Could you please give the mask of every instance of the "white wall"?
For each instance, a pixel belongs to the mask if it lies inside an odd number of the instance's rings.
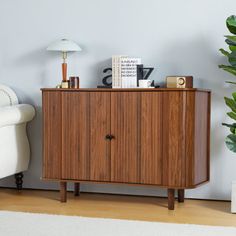
[[[41,98],[40,87],[53,87],[61,80],[59,56],[45,51],[47,45],[57,39],[64,38],[71,38],[81,45],[83,52],[69,56],[69,75],[80,75],[82,87],[95,87],[102,78],[102,69],[110,64],[109,58],[114,54],[125,54],[142,57],[144,64],[156,67],[155,73],[151,77],[158,82],[163,82],[166,75],[179,74],[193,75],[195,79],[195,86],[203,87],[212,89],[212,129],[211,152],[211,182],[195,190],[187,190],[187,197],[222,199],[230,199],[231,181],[236,179],[236,155],[228,151],[223,143],[227,130],[221,126],[221,122],[226,121],[226,108],[223,101],[223,96],[231,93],[234,89],[226,86],[223,81],[232,77],[219,70],[216,65],[226,61],[218,52],[218,48],[225,46],[223,35],[228,34],[224,23],[227,16],[235,13],[236,5],[235,0],[177,0],[98,0],[34,0],[8,1],[0,0],[0,82],[11,86],[17,93],[21,102],[33,104],[37,109],[37,117],[30,125],[28,129],[32,148],[32,159],[29,171],[25,175],[25,187],[32,188],[57,188],[56,184],[40,181],[42,163],[41,158],[42,153],[41,146],[42,133],[41,128]],[[157,195],[165,194],[164,190],[149,188],[90,184],[81,186],[83,191],[118,192]],[[13,186],[13,177],[0,180],[1,186]]]

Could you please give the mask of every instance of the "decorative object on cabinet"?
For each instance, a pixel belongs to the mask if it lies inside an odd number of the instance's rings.
[[[78,77],[74,76],[71,76],[69,80],[69,87],[71,88],[78,89],[79,87],[79,83],[80,85],[79,81],[79,77],[77,76]]]
[[[140,80],[138,81],[139,85],[138,83],[139,87],[140,88],[150,88],[152,83],[152,81],[151,80],[143,79],[145,80]]]
[[[127,56],[126,56],[114,55],[116,56],[112,56],[112,88],[136,88],[138,87],[137,80],[137,65],[141,64],[141,58],[131,58]]]
[[[166,77],[166,80],[167,88],[192,88],[193,86],[193,77],[191,76],[170,76]]]
[[[150,76],[152,73],[154,69],[153,67],[143,67],[143,64],[139,64],[141,65],[137,65],[137,78],[138,82],[140,80],[147,80]]]
[[[211,94],[209,90],[197,89],[178,89],[150,88],[148,89],[84,89],[72,90],[42,89],[43,97],[43,128],[44,132],[43,141],[43,180],[59,181],[61,190],[61,201],[66,202],[66,190],[67,182],[81,183],[83,182],[110,183],[155,186],[163,187],[168,189],[168,209],[174,209],[175,189],[177,189],[179,203],[184,201],[184,189],[192,188],[209,181],[210,153],[210,100]]]
[[[77,44],[73,41],[66,39],[62,39],[53,43],[47,47],[47,50],[50,51],[57,51],[62,53],[62,57],[63,61],[62,66],[62,80],[64,83],[67,82],[67,63],[66,61],[67,57],[67,53],[70,52],[74,52],[81,51],[81,49],[78,44]],[[63,86],[65,87],[65,83]]]
[[[100,86],[99,84],[98,89],[99,87],[102,88],[112,88],[112,72],[112,68],[105,68],[103,71],[104,74],[107,74],[103,77],[102,82],[104,86]],[[111,74],[109,74],[107,75],[108,72],[111,72]]]
[[[31,105],[25,104],[19,104],[18,99],[16,95],[13,90],[8,87],[4,85],[0,85],[0,150],[0,179],[8,176],[15,175],[17,189],[20,190],[22,189],[23,180],[23,174],[22,172],[27,170],[28,168],[30,157],[30,148],[27,136],[26,129],[27,122],[31,121],[35,115],[35,110]]]

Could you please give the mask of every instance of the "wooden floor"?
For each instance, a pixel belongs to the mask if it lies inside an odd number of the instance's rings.
[[[169,211],[167,208],[167,199],[163,198],[145,197],[99,194],[81,193],[80,197],[76,197],[71,193],[68,194],[68,203],[59,203],[59,193],[55,191],[24,190],[20,193],[13,189],[6,189],[0,188],[0,210],[40,213],[57,214],[108,218],[122,219],[165,222],[186,223],[207,225],[230,226],[236,226],[236,215],[230,214],[230,202],[194,200],[185,200],[185,203],[179,203],[176,201],[175,211]]]

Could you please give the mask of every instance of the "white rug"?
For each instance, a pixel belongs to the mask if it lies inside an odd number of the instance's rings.
[[[137,221],[117,220],[109,219],[91,218],[71,216],[65,216],[40,214],[0,211],[0,236],[67,236],[109,236],[174,236],[236,236],[236,228],[230,227],[221,227],[205,226],[181,224],[160,223]]]

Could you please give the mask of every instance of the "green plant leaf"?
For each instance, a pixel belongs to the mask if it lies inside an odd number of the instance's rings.
[[[233,16],[228,17],[226,21],[227,28],[228,28],[231,33],[236,34],[236,16],[232,15]]]
[[[227,127],[230,128],[230,132],[234,134],[236,134],[236,123],[231,124],[223,123],[222,124],[222,125]]]
[[[234,92],[233,91],[232,96],[236,102],[236,92]]]
[[[236,42],[232,41],[233,40],[226,39],[225,41],[228,45],[232,46],[236,46]]]
[[[226,105],[235,113],[236,113],[236,102],[234,101],[235,100],[230,98],[224,97]]]
[[[236,120],[236,113],[232,112],[228,112],[227,115],[231,118],[235,120]]]
[[[229,46],[229,49],[232,51],[236,51],[236,46]]]
[[[219,65],[219,69],[220,68],[236,76],[236,67],[224,65]]]
[[[227,51],[221,48],[221,49],[218,50],[223,54],[223,55],[228,56],[231,54]]]
[[[232,35],[225,35],[224,37],[230,40],[231,41],[235,42],[236,44],[236,36]]]
[[[233,66],[235,67],[236,65],[236,51],[234,51],[228,55],[229,63]]]
[[[231,134],[227,136],[225,141],[226,145],[230,151],[235,152],[236,152],[236,136],[235,134]]]
[[[229,81],[225,81],[225,83],[233,84],[236,85],[236,82]]]

